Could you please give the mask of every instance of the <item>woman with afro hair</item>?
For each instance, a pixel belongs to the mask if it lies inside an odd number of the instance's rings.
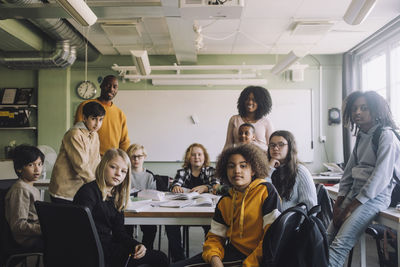
[[[238,115],[232,116],[229,121],[226,140],[224,148],[225,149],[229,147],[239,145],[239,127],[244,123],[248,123],[253,125],[255,129],[255,140],[254,144],[266,151],[269,148],[267,147],[269,138],[273,130],[273,126],[269,118],[265,116],[271,112],[272,104],[272,99],[267,89],[259,86],[247,86],[241,93],[237,102]]]

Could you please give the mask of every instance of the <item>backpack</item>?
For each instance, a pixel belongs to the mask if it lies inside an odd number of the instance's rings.
[[[312,214],[320,212],[320,206],[315,206],[308,212],[305,204],[301,203],[281,213],[279,217],[271,224],[264,237],[263,244],[263,258],[260,266],[265,267],[281,267],[285,266],[296,267],[327,267],[329,264],[329,248],[326,236],[326,230],[321,221]]]
[[[393,176],[393,177],[395,181],[395,186],[392,192],[391,199],[390,207],[396,207],[396,205],[400,203],[400,181],[398,177],[394,171]],[[383,127],[379,127],[374,131],[372,139],[373,150],[376,157],[377,153],[378,147],[381,134],[384,128]],[[399,133],[392,128],[390,128],[399,141],[400,141],[400,137]]]
[[[316,187],[317,198],[318,204],[321,208],[321,211],[317,213],[316,217],[321,220],[325,228],[328,228],[333,216],[333,201],[330,197],[329,194],[324,185],[319,183],[315,185]]]

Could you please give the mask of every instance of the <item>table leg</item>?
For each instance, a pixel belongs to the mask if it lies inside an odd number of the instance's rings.
[[[400,248],[399,250],[400,246],[400,224],[397,224],[397,249],[398,247],[397,252],[397,259],[400,260]]]
[[[365,233],[363,233],[360,238],[359,242],[360,246],[360,266],[362,267],[366,267],[366,250]]]
[[[40,189],[40,197],[41,201],[44,201],[45,189]]]

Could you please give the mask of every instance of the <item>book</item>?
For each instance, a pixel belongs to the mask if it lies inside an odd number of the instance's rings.
[[[169,201],[162,202],[155,204],[155,205],[159,207],[174,208],[181,208],[185,207],[190,206],[193,204],[193,200],[171,200]],[[154,204],[153,205],[154,207]]]
[[[201,195],[197,192],[179,193],[173,193],[171,192],[166,194],[166,198],[172,200],[189,200],[199,196]]]
[[[152,202],[151,206],[160,207],[177,208],[181,208],[190,206],[195,207],[211,207],[215,206],[218,201],[220,197],[212,194],[206,193],[202,194],[198,194],[196,195],[190,199],[182,200],[172,199],[167,201],[161,202]],[[165,198],[168,199],[168,196]]]
[[[191,206],[206,207],[213,207],[215,205],[213,200],[214,199],[205,197],[201,197],[199,198],[193,199],[193,204],[192,202]]]

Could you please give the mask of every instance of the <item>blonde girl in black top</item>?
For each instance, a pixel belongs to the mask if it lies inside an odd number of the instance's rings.
[[[120,149],[110,149],[104,155],[96,170],[96,180],[82,186],[78,191],[74,198],[74,203],[80,205],[88,207],[91,211],[102,245],[107,266],[117,267],[122,266],[137,266],[141,264],[148,264],[152,266],[168,266],[168,261],[166,255],[158,251],[147,250],[145,246],[134,239],[125,232],[124,223],[124,215],[123,210],[128,205],[130,189],[130,177],[131,165],[130,160],[126,153]]]

